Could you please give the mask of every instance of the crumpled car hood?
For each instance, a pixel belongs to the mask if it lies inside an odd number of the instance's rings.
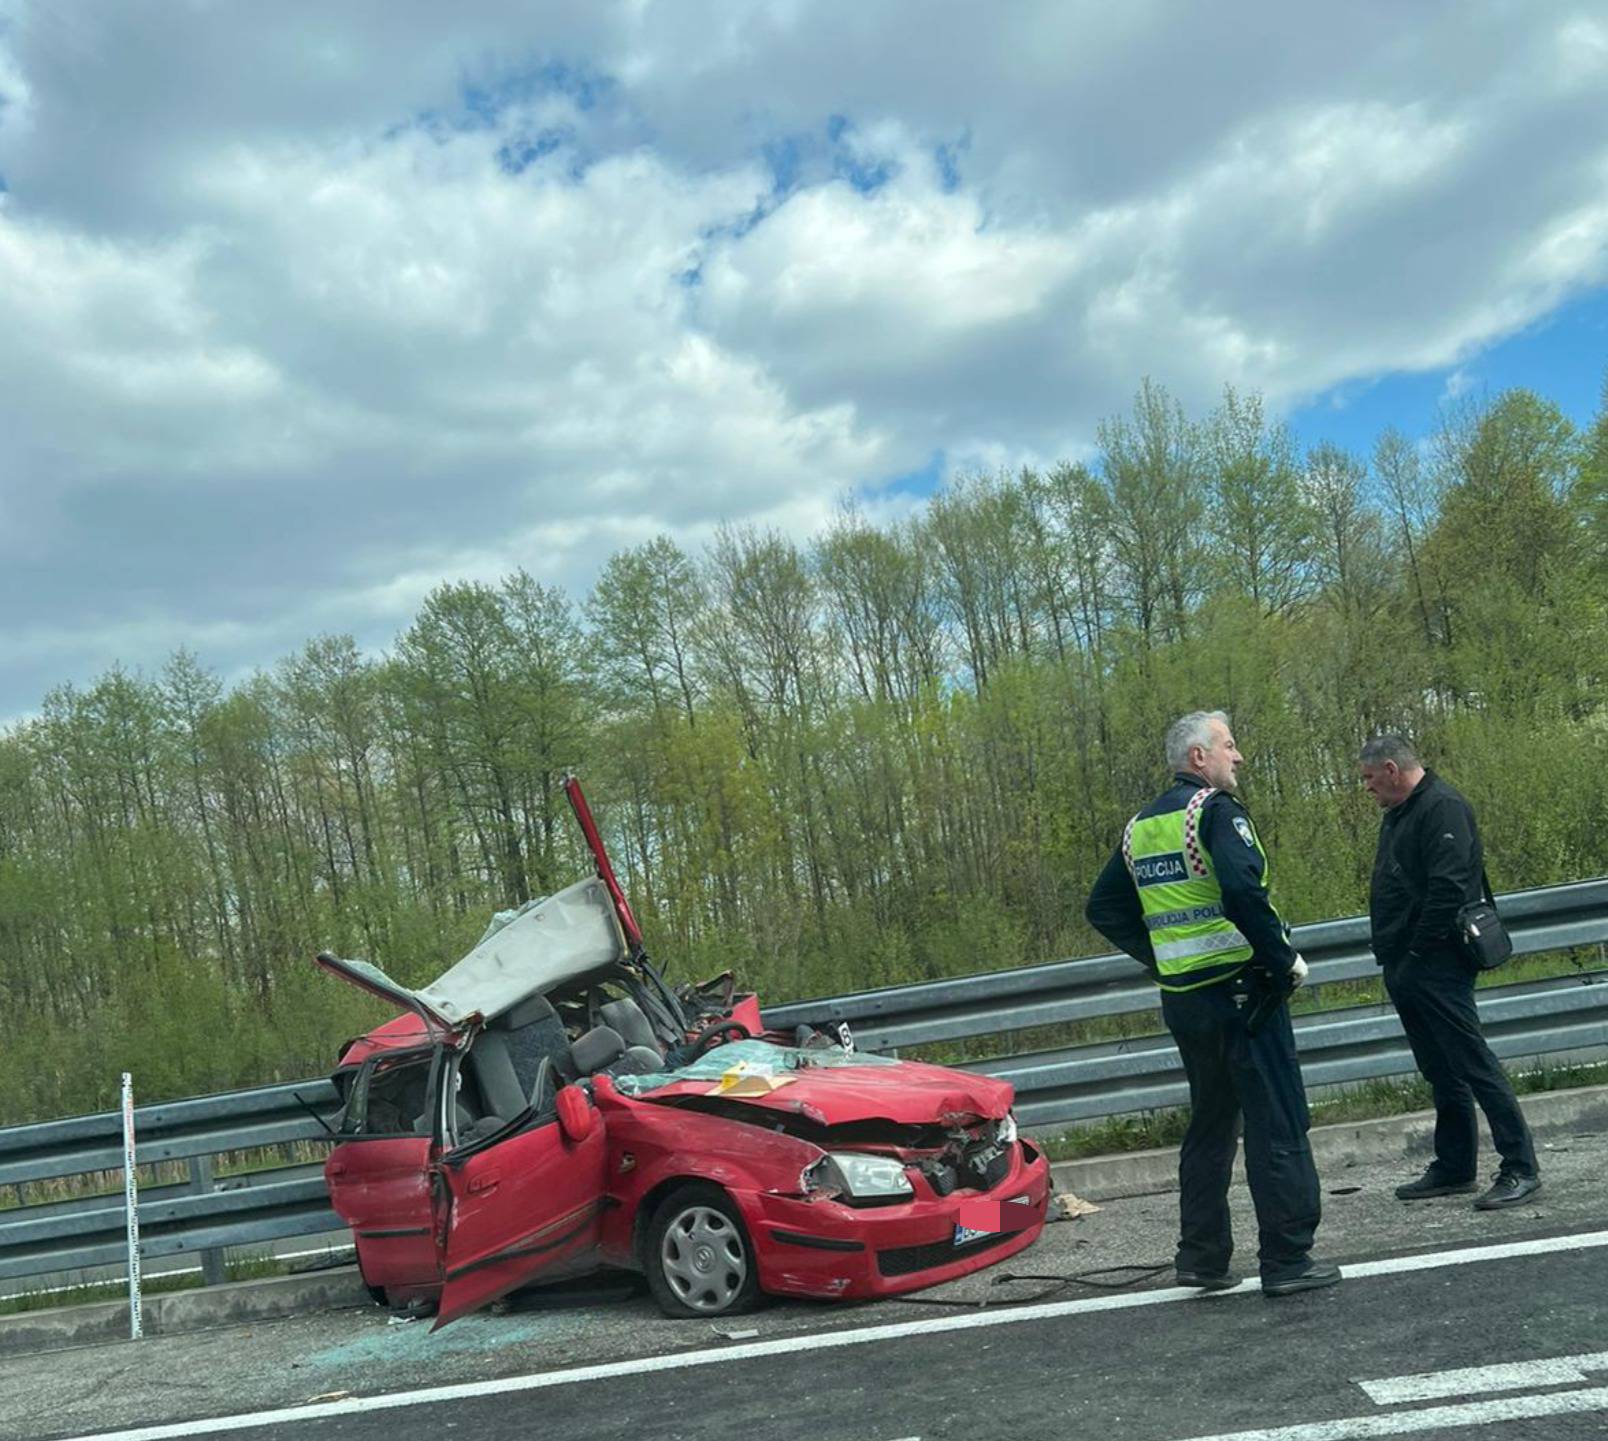
[[[846,1062],[828,1067],[806,1067],[785,1072],[790,1080],[765,1094],[744,1094],[739,1091],[717,1092],[707,1079],[678,1079],[655,1089],[641,1099],[672,1102],[681,1097],[723,1094],[733,1104],[806,1116],[820,1124],[836,1125],[875,1120],[904,1124],[964,1124],[974,1120],[1004,1118],[1014,1100],[1014,1089],[1010,1082],[915,1062],[888,1062],[879,1058],[862,1066]]]

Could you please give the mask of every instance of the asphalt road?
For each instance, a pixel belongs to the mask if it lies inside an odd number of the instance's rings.
[[[667,1441],[819,1441],[823,1438],[1123,1437],[1125,1441],[1277,1435],[1299,1441],[1370,1435],[1600,1437],[1608,1433],[1607,1234],[1597,1233],[1593,1247],[1488,1259],[1467,1251],[1461,1264],[1435,1257],[1430,1269],[1357,1275],[1332,1290],[1271,1302],[1254,1289],[1207,1298],[1166,1290],[1049,1307],[962,1313],[886,1327],[821,1332],[812,1337],[681,1356],[662,1370],[640,1361],[612,1363],[591,1380],[565,1370],[488,1386],[471,1384],[449,1399],[391,1400],[379,1410],[246,1424],[226,1434],[250,1441],[389,1441],[400,1428],[502,1441],[531,1436],[663,1438]],[[182,1434],[217,1435],[205,1424]]]
[[[1005,1266],[908,1301],[863,1306],[780,1304],[720,1326],[664,1320],[636,1290],[525,1297],[432,1334],[424,1323],[396,1324],[376,1308],[15,1358],[0,1364],[0,1439],[114,1435],[151,1437],[231,1435],[307,1441],[398,1433],[588,1437],[902,1438],[1087,1437],[1169,1441],[1279,1427],[1288,1441],[1329,1441],[1353,1435],[1608,1437],[1608,1362],[1447,1380],[1418,1400],[1376,1401],[1358,1382],[1608,1354],[1607,1137],[1584,1131],[1551,1139],[1542,1157],[1547,1186],[1536,1203],[1502,1214],[1473,1213],[1465,1196],[1403,1206],[1389,1194],[1402,1165],[1338,1168],[1323,1177],[1327,1193],[1321,1249],[1350,1268],[1338,1289],[1269,1302],[1253,1286],[1207,1300],[1173,1291],[1166,1276],[1115,1295],[1067,1285],[1042,1304],[1023,1303],[1054,1284],[1033,1278],[1166,1261],[1177,1219],[1175,1195],[1107,1202],[1098,1213],[1050,1227],[1037,1245]],[[1243,1187],[1235,1193],[1239,1235],[1251,1234]],[[1372,1429],[1310,1427],[1361,1416]],[[610,1368],[590,1377],[569,1374],[583,1365]]]

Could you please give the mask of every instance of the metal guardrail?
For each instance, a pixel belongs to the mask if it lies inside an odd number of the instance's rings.
[[[902,1048],[1157,1009],[1156,989],[1130,958],[1122,955],[1106,955],[767,1007],[766,1023],[784,1028],[803,1022],[848,1021],[857,1041],[869,1049]],[[1608,941],[1608,877],[1503,895],[1498,905],[1517,954],[1533,954]],[[1366,916],[1295,927],[1294,944],[1310,965],[1309,986],[1376,976],[1378,970],[1368,944],[1369,928]]]
[[[959,1068],[987,1073],[1013,1082],[1017,1091],[1016,1110],[1020,1124],[1032,1130],[1187,1104],[1188,1094],[1181,1059],[1169,1036],[1162,1034],[964,1064]],[[1477,996],[1483,1028],[1493,1051],[1505,1061],[1564,1055],[1583,1060],[1608,1058],[1608,969],[1521,985],[1483,990]],[[1309,1089],[1414,1073],[1417,1069],[1394,1011],[1387,1003],[1302,1014],[1292,1018],[1303,1077]]]
[[[145,1192],[141,1207],[141,1254],[147,1259],[340,1230],[317,1167],[281,1168],[211,1182],[210,1157],[287,1142],[328,1139],[312,1111],[327,1116],[337,1105],[333,1085],[320,1079],[141,1107],[134,1113],[139,1162],[188,1161],[190,1182]],[[864,1049],[887,1050],[1157,1010],[1156,990],[1127,957],[1103,956],[770,1007],[763,1014],[772,1027],[846,1020]],[[1188,1094],[1170,1037],[1155,1034],[964,1063],[964,1068],[1000,1076],[1016,1084],[1018,1118],[1032,1130],[1183,1104]],[[1594,1060],[1608,1056],[1608,968],[1521,986],[1481,990],[1479,1008],[1492,1048],[1505,1059],[1557,1056]],[[120,1194],[0,1210],[0,1281],[122,1262],[124,1208]],[[1313,1087],[1409,1073],[1415,1068],[1392,1009],[1374,1005],[1303,1014],[1294,1022],[1305,1080]],[[121,1116],[113,1112],[0,1130],[0,1185],[24,1186],[77,1174],[121,1169]],[[1608,878],[1505,895],[1499,903],[1519,955],[1608,943]],[[1296,927],[1295,943],[1311,965],[1309,987],[1376,975],[1365,917]]]
[[[327,1134],[308,1108],[327,1116],[338,1104],[334,1086],[326,1078],[142,1106],[135,1111],[139,1163],[143,1164],[196,1157],[320,1137]],[[122,1167],[121,1113],[104,1113],[0,1130],[0,1186]]]
[[[334,1085],[323,1078],[135,1108],[138,1163],[188,1162],[189,1181],[142,1192],[140,1254],[145,1260],[197,1252],[207,1257],[231,1246],[256,1246],[288,1237],[341,1230],[343,1223],[333,1212],[319,1167],[283,1167],[213,1180],[211,1157],[290,1142],[327,1139],[327,1132],[311,1112],[328,1116],[338,1105]],[[121,1189],[115,1194],[24,1205],[0,1212],[0,1280],[72,1272],[126,1261],[125,1212]],[[122,1171],[122,1114],[109,1112],[0,1130],[0,1183],[17,1187],[76,1175]],[[222,1265],[215,1259],[207,1267],[207,1280],[222,1279]]]

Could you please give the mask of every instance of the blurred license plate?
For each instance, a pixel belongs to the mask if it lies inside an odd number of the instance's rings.
[[[973,1228],[957,1223],[954,1232],[953,1244],[958,1247],[995,1233],[989,1230]]]

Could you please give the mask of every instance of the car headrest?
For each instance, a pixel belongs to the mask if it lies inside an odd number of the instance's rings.
[[[628,1047],[644,1047],[662,1052],[660,1043],[647,1016],[636,1002],[629,998],[611,1000],[598,1007],[598,1014],[602,1023],[618,1032]]]
[[[579,1074],[585,1076],[601,1070],[617,1061],[624,1055],[627,1048],[619,1033],[609,1026],[599,1026],[587,1032],[572,1044],[571,1055]]]
[[[533,995],[518,1003],[488,1024],[490,1029],[514,1031],[548,1018],[556,1018],[556,1013],[548,1000],[542,995]]]

